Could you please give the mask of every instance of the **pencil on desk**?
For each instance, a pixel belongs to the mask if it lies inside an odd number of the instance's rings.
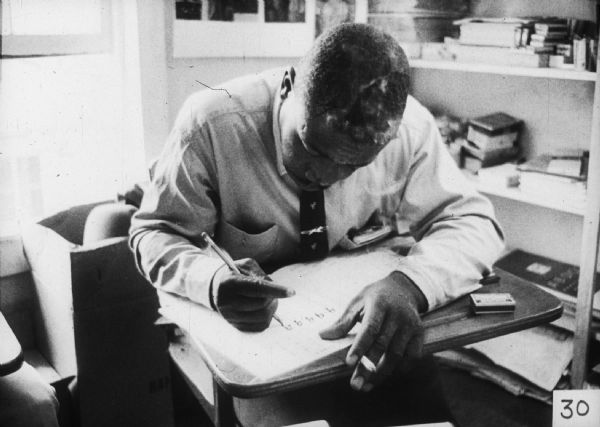
[[[235,264],[234,260],[230,256],[229,254],[217,246],[210,236],[206,232],[202,232],[201,236],[205,241],[225,263],[230,270],[238,274],[243,275],[243,274]],[[255,279],[261,284],[269,286],[275,283],[268,281],[261,278],[256,277]],[[273,317],[281,326],[285,326],[282,320],[274,313]],[[296,292],[291,289],[286,288],[287,296],[293,296]],[[284,287],[280,285],[276,285],[279,287]]]

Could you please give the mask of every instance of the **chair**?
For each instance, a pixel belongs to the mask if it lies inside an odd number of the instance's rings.
[[[98,204],[89,204],[66,210],[30,226],[23,234],[24,249],[30,265],[39,306],[36,318],[37,348],[62,378],[76,375],[79,417],[82,426],[171,426],[173,417],[166,335],[164,331],[154,325],[157,315],[158,303],[156,292],[137,271],[125,237],[116,237],[83,245],[84,226],[89,214]]]

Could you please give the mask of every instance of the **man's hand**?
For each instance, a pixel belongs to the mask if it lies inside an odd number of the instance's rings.
[[[276,298],[281,298],[291,296],[288,289],[273,283],[269,283],[270,279],[263,271],[255,260],[246,258],[234,262],[242,274],[233,273],[225,267],[218,271],[213,280],[213,293],[215,306],[221,315],[230,323],[238,329],[245,331],[262,331],[268,327],[277,308],[278,302]]]
[[[333,324],[319,333],[323,339],[338,339],[346,335],[357,322],[361,322],[356,337],[346,356],[346,364],[356,367],[351,379],[351,386],[357,390],[369,391],[377,384],[383,381],[400,361],[420,356],[423,343],[423,332],[419,313],[426,310],[426,300],[420,290],[403,273],[395,272],[385,278],[370,285],[361,291],[350,303],[340,318]],[[373,363],[375,369],[371,370],[360,361],[364,355]]]

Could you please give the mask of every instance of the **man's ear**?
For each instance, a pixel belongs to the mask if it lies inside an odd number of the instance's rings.
[[[289,67],[285,72],[281,85],[280,90],[280,95],[282,99],[287,98],[289,94],[293,89],[295,78],[296,73],[294,67]]]

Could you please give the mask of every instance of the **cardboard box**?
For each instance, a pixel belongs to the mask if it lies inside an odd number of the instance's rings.
[[[126,237],[107,239],[91,245],[82,246],[83,227],[88,214],[95,205],[85,205],[62,212],[29,227],[23,237],[25,253],[30,264],[39,306],[36,322],[36,343],[40,352],[63,378],[76,375],[81,427],[108,426],[173,426],[173,416],[166,334],[153,323],[157,317],[158,302],[155,290],[137,271]]]

